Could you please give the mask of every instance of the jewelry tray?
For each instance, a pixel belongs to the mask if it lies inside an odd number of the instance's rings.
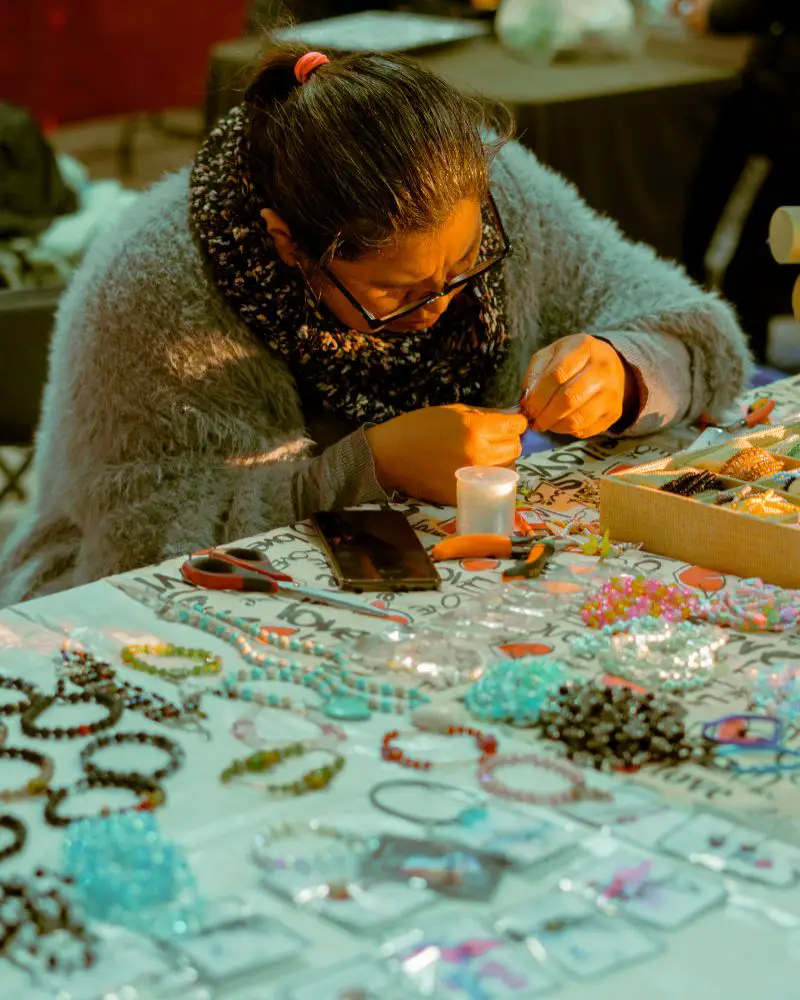
[[[703,450],[679,452],[672,456],[605,475],[599,479],[601,529],[609,531],[613,540],[639,543],[648,551],[708,569],[745,578],[757,577],[769,583],[788,588],[800,588],[800,495],[765,486],[763,479],[748,483],[725,476],[720,477],[728,489],[748,485],[758,489],[770,488],[783,499],[797,506],[797,515],[771,519],[690,498],[661,491],[659,486],[685,472],[699,470],[697,464],[732,446],[734,442],[772,452],[785,439],[800,432],[800,423],[747,432]],[[800,460],[778,455],[785,471],[800,470]]]

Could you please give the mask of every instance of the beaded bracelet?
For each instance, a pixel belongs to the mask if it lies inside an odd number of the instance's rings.
[[[179,681],[192,677],[219,673],[222,668],[222,657],[205,650],[182,647],[167,643],[155,643],[153,644],[131,644],[123,648],[120,655],[123,662],[133,669],[173,681]],[[200,661],[197,666],[180,668],[173,670],[155,665],[142,658],[143,656],[172,657],[180,657]]]
[[[331,723],[321,721],[315,718],[307,710],[291,707],[283,710],[306,720],[317,727],[319,731],[319,737],[302,741],[309,750],[322,748],[326,748],[330,742],[342,742],[348,739],[347,733],[344,729]],[[259,734],[256,722],[259,715],[268,709],[261,705],[253,716],[236,719],[231,727],[231,735],[238,741],[254,749],[263,749],[268,741]]]
[[[61,666],[71,682],[89,692],[98,692],[122,699],[124,709],[140,712],[147,718],[158,723],[193,724],[210,740],[210,735],[201,727],[198,720],[207,718],[200,708],[201,692],[183,696],[181,706],[176,706],[163,697],[138,686],[116,679],[116,670],[108,663],[95,657],[82,644],[67,640],[61,646]]]
[[[582,773],[558,762],[533,754],[484,757],[478,763],[478,778],[482,787],[491,794],[510,800],[536,805],[556,807],[583,799],[589,799],[607,801],[612,797],[608,794],[588,787]],[[523,791],[519,789],[511,788],[503,783],[495,776],[495,772],[501,767],[516,766],[524,764],[553,772],[567,780],[569,786],[566,791],[548,795]]]
[[[397,729],[385,734],[382,741],[381,754],[384,761],[396,763],[403,767],[423,770],[427,770],[436,765],[428,760],[416,760],[406,754],[398,747],[394,746],[394,741],[399,738],[401,734]],[[439,733],[446,736],[465,735],[473,737],[481,757],[496,754],[498,747],[497,739],[493,736],[485,734],[475,728],[460,726],[449,726]]]
[[[148,780],[158,783],[178,770],[185,760],[185,750],[173,741],[163,736],[147,733],[129,733],[125,732],[100,737],[87,744],[80,753],[80,762],[86,774],[93,777],[108,778],[139,777],[141,772],[121,772],[99,767],[91,760],[94,755],[110,746],[127,744],[142,745],[149,745],[165,752],[169,759],[166,764],[147,775],[142,775]]]
[[[71,891],[74,882],[72,878],[38,868],[31,879],[24,880],[18,877],[0,883],[0,955],[18,965],[26,966],[32,958],[49,972],[71,973],[77,970],[90,968],[96,962],[95,939],[71,901],[67,899],[63,890]]]
[[[293,757],[301,757],[310,751],[304,743],[293,743],[281,748],[258,751],[245,758],[235,760],[222,771],[219,779],[225,784],[245,774],[256,774],[270,771],[280,764]],[[310,770],[294,781],[264,785],[265,790],[270,793],[300,795],[325,789],[345,765],[345,757],[329,749],[313,748],[317,751],[329,753],[334,759],[332,764]]]
[[[22,693],[23,698],[17,702],[4,702],[0,704],[0,715],[8,716],[21,713],[30,707],[31,700],[40,693],[36,686],[24,680],[0,674],[0,689],[14,690]]]
[[[459,825],[466,826],[477,820],[485,817],[484,799],[479,793],[446,783],[409,779],[398,779],[378,783],[370,789],[369,796],[370,803],[377,809],[391,816],[428,827]],[[416,815],[386,804],[380,799],[384,792],[393,788],[418,788],[468,803],[465,807],[453,816],[439,819]]]
[[[72,693],[65,693],[60,684],[57,694],[48,696],[36,696],[29,707],[21,715],[21,727],[24,734],[33,738],[72,739],[94,734],[112,727],[118,722],[123,712],[124,704],[120,698],[99,691]],[[69,704],[84,704],[97,703],[106,709],[108,716],[92,723],[68,727],[48,727],[38,726],[34,723],[43,713],[57,702]]]
[[[151,811],[165,804],[167,796],[157,783],[140,775],[130,775],[108,776],[92,775],[78,781],[74,786],[47,790],[47,802],[44,812],[45,821],[50,825],[56,827],[65,827],[72,823],[87,818],[82,816],[72,816],[66,817],[58,815],[58,809],[70,793],[80,793],[100,788],[120,788],[128,790],[140,798],[136,805],[119,809],[103,808],[99,815],[106,817],[118,812],[137,811]]]
[[[727,461],[720,470],[720,475],[744,481],[755,481],[775,473],[784,469],[782,460],[764,449],[755,447],[750,447],[740,451]]]
[[[0,827],[10,831],[13,837],[12,843],[4,848],[0,849],[0,862],[1,862],[21,852],[24,848],[27,838],[27,829],[24,823],[15,816],[8,814],[0,815]]]
[[[307,823],[290,821],[269,828],[255,837],[253,843],[253,858],[256,864],[270,872],[292,871],[301,874],[319,871],[322,866],[320,856],[316,855],[311,859],[291,855],[284,857],[276,857],[271,851],[271,844],[276,841],[289,840],[296,842],[308,834],[341,844],[348,851],[366,855],[374,849],[378,839],[346,832],[313,820]],[[329,858],[330,865],[338,868],[341,863],[341,858]]]
[[[52,760],[44,755],[28,748],[0,748],[0,760],[19,760],[33,765],[39,768],[40,774],[18,789],[0,789],[0,801],[5,802],[17,801],[37,796],[45,793],[53,776],[54,768]]]

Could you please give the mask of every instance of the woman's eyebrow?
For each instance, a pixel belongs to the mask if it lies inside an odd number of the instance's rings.
[[[389,280],[377,280],[375,283],[377,287],[389,289],[401,289],[410,285],[416,284],[426,280],[426,277],[422,276],[416,277],[410,275],[401,279],[400,278]],[[458,264],[465,260],[479,249],[483,238],[483,226],[473,240],[470,246],[458,259],[454,264]]]

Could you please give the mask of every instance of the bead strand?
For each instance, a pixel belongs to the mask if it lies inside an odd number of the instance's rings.
[[[403,767],[421,770],[428,770],[436,766],[432,761],[414,759],[394,744],[401,734],[396,729],[385,734],[382,740],[381,751],[381,756],[384,761],[395,763]],[[474,739],[481,758],[496,755],[498,748],[497,739],[493,736],[471,727],[452,725],[441,731],[440,735],[449,736],[466,735]]]
[[[321,643],[311,639],[301,640],[295,637],[272,632],[268,628],[258,625],[239,616],[234,616],[228,612],[205,608],[203,613],[263,643],[268,644],[285,651],[298,653],[330,660],[339,665],[346,665],[347,657],[343,650],[328,647]]]
[[[259,695],[246,681],[275,681],[291,683],[315,691],[326,702],[338,695],[356,695],[362,698],[371,710],[389,713],[402,713],[430,700],[417,689],[367,679],[346,668],[346,660],[340,652],[326,650],[316,653],[317,643],[306,647],[314,654],[331,662],[315,667],[296,661],[270,656],[255,649],[247,637],[229,623],[205,612],[200,612],[172,606],[165,609],[161,614],[167,619],[197,628],[225,641],[236,648],[242,658],[251,666],[251,670],[241,669],[223,678],[221,688],[213,692],[224,697],[249,701],[266,707],[283,708],[296,708],[292,699],[277,694]]]

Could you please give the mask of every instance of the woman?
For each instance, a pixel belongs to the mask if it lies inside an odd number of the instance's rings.
[[[483,136],[479,108],[412,61],[393,56],[357,55],[329,63],[323,54],[281,50],[272,55],[235,111],[211,133],[192,169],[164,179],[91,253],[62,301],[36,454],[41,488],[30,517],[6,549],[3,599],[9,603],[290,523],[315,511],[383,500],[394,491],[442,503],[454,501],[454,472],[460,465],[513,463],[526,427],[583,437],[607,431],[642,434],[729,404],[744,387],[749,363],[743,337],[729,308],[645,248],[625,242],[611,223],[592,214],[573,190],[518,145]],[[497,412],[518,405],[525,387],[524,415]]]
[[[773,262],[766,239],[771,215],[780,205],[797,203],[800,187],[800,4],[795,0],[673,0],[673,11],[697,34],[756,35],[758,39],[740,83],[724,103],[689,199],[684,236],[684,258],[691,277],[717,284],[734,303],[758,360],[767,360],[770,319],[787,314],[794,277]],[[732,223],[737,237],[719,265],[713,247],[718,244],[725,250],[729,242],[718,238]],[[754,158],[762,158],[762,168]]]

